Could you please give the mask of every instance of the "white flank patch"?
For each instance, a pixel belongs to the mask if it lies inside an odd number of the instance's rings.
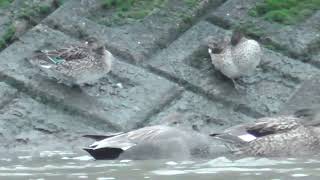
[[[123,88],[123,87],[122,83],[117,83],[116,86],[121,89]]]
[[[293,174],[290,176],[295,177],[306,177],[310,175],[305,174]]]
[[[51,65],[39,65],[42,67],[48,69],[52,67]]]
[[[90,156],[84,155],[86,156],[73,157],[72,159],[76,160],[85,161],[93,160],[94,159]]]
[[[170,162],[166,162],[165,164],[173,166],[177,165],[179,164],[173,161],[168,161]]]
[[[256,139],[256,137],[250,134],[247,134],[243,135],[237,136],[244,141],[248,142],[252,141]]]
[[[212,51],[210,48],[209,49],[208,47],[208,51],[211,55]]]
[[[119,162],[124,163],[128,163],[132,161],[133,160],[127,159],[126,160],[122,160]]]

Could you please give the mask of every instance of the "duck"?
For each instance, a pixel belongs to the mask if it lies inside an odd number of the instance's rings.
[[[92,84],[104,76],[111,71],[112,63],[114,59],[113,55],[102,45],[99,42],[96,38],[90,37],[84,43],[80,43],[53,50],[44,50],[36,51],[33,57],[29,59],[30,63],[38,68],[46,75],[50,78],[56,79],[58,83],[61,83],[70,86],[75,86],[73,85],[82,86],[88,84]]]
[[[238,83],[235,80],[245,76],[250,76],[255,70],[260,63],[262,55],[261,47],[257,41],[251,39],[247,39],[240,30],[233,30],[231,38],[227,35],[220,40],[221,41],[216,41],[211,37],[208,38],[208,52],[210,56],[213,65],[217,69],[223,74],[233,81],[234,85],[237,87]]]
[[[223,141],[228,148],[233,154],[246,156],[269,157],[292,157],[312,155],[319,152],[320,144],[320,119],[314,117],[320,117],[320,116],[314,114],[312,110],[303,109],[298,111],[291,115],[282,115],[271,117],[264,117],[256,120],[255,122],[242,124],[231,127],[225,130],[221,133],[213,133],[211,136],[220,140]]]
[[[84,137],[90,138],[96,140],[95,142],[87,147],[83,148],[86,151],[96,160],[130,159],[138,160],[155,159],[172,159],[183,160],[195,157],[205,157],[209,152],[209,143],[210,136],[199,133],[195,131],[189,131],[166,125],[153,125],[126,132],[120,132],[112,134],[102,135],[84,135]]]

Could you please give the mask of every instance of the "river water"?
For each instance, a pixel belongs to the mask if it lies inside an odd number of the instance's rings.
[[[116,161],[96,161],[84,153],[80,153],[56,151],[45,151],[37,153],[31,153],[22,151],[14,154],[6,153],[0,157],[0,179],[7,180],[52,180],[75,179],[106,180],[141,180],[145,179],[158,180],[172,180],[176,179],[191,180],[207,180],[218,179],[229,180],[233,178],[235,180],[248,180],[271,179],[275,180],[280,179],[320,179],[320,158],[310,158],[300,159],[290,158],[278,159],[256,158],[229,159],[225,157],[220,157],[208,160],[197,160],[181,161],[163,160],[141,161],[122,160]]]

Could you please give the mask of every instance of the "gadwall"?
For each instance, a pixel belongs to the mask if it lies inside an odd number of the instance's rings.
[[[256,67],[260,64],[261,58],[261,54],[262,54],[260,46],[258,42],[254,40],[245,38],[241,32],[237,30],[234,30],[230,40],[230,36],[225,36],[222,41],[218,42],[211,37],[208,38],[208,51],[210,55],[211,59],[213,65],[226,76],[232,80],[235,86],[238,84],[234,81],[238,78],[245,76],[251,75],[255,71]]]
[[[315,153],[319,152],[320,144],[320,127],[320,119],[308,118],[304,116],[313,117],[319,117],[312,115],[311,111],[303,110],[304,111],[299,111],[293,115],[286,115],[274,117],[267,117],[259,119],[254,123],[248,123],[235,126],[225,130],[223,133],[210,135],[223,141],[230,150],[236,154],[255,156],[265,156],[270,157],[275,156],[282,157],[293,156],[312,155]]]
[[[204,135],[194,131],[188,131],[177,128],[164,125],[156,125],[142,128],[124,133],[119,133],[103,136],[89,135],[85,135],[85,137],[92,138],[96,140],[92,145],[83,149],[86,151],[97,160],[104,159],[180,159],[187,159],[191,157],[203,157],[209,153],[209,143],[210,135]]]
[[[73,45],[69,46],[68,47],[50,51],[46,50],[37,51],[35,55],[28,61],[33,65],[41,69],[48,77],[56,79],[60,83],[62,83],[70,86],[77,85],[81,86],[85,84],[89,84],[93,83],[102,77],[111,70],[112,62],[114,58],[112,54],[106,50],[104,46],[99,43],[96,38],[89,38],[86,42]]]

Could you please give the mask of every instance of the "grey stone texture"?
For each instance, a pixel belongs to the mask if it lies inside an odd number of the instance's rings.
[[[79,146],[84,145],[81,143],[90,143],[81,137],[84,134],[90,133],[93,131],[102,133],[106,131],[111,131],[113,130],[105,126],[92,127],[91,121],[77,115],[57,110],[47,105],[42,104],[22,93],[19,93],[10,103],[0,110],[0,138],[1,146],[0,151],[8,149],[11,151],[16,151],[28,149],[35,153],[44,150],[55,150],[59,149],[80,151]]]
[[[319,107],[320,101],[320,93],[319,89],[320,83],[319,74],[313,77],[313,78],[309,80],[304,82],[297,91],[293,94],[292,95],[290,99],[281,110],[281,113],[288,113],[293,112],[302,108],[315,108]]]
[[[247,11],[254,6],[256,1],[252,0],[201,0],[203,4],[191,9],[181,5],[178,0],[169,1],[169,8],[155,13],[139,21],[119,26],[108,26],[100,24],[91,16],[97,5],[98,0],[70,0],[63,5],[5,49],[0,52],[0,142],[5,145],[0,150],[17,150],[25,148],[38,149],[81,149],[88,141],[80,137],[84,134],[97,134],[106,132],[125,131],[149,125],[168,123],[168,119],[177,119],[178,125],[191,130],[198,130],[204,133],[216,133],[236,124],[252,121],[256,118],[281,113],[290,113],[297,109],[319,104],[319,66],[319,39],[319,12],[300,24],[292,26],[285,26],[248,16]],[[114,68],[95,84],[82,87],[69,87],[43,76],[39,69],[35,68],[27,61],[36,50],[59,47],[78,42],[88,36],[98,37],[115,56]],[[241,22],[254,24],[254,28],[263,29],[260,39],[263,53],[262,62],[252,76],[243,78],[245,90],[241,91],[235,89],[231,81],[213,67],[207,49],[206,41],[209,35],[217,40],[231,33],[230,27]],[[276,51],[269,47],[268,41],[281,48]],[[181,16],[184,12],[189,16]]]
[[[11,99],[14,99],[17,94],[17,90],[14,88],[13,88],[5,83],[4,82],[0,82],[0,109],[5,106],[11,101],[13,100]]]
[[[61,44],[70,43],[74,40],[60,32],[52,30],[44,25],[38,25],[19,40],[1,53],[1,58],[11,60],[1,62],[1,71],[4,75],[9,77],[20,83],[28,91],[32,91],[35,96],[39,96],[45,99],[49,99],[80,112],[89,117],[91,116],[118,129],[129,129],[134,128],[134,122],[138,123],[148,117],[148,114],[160,105],[170,101],[170,97],[173,96],[180,91],[176,85],[163,78],[151,74],[142,69],[120,61],[115,61],[113,70],[98,82],[92,86],[83,87],[80,89],[67,87],[45,77],[41,76],[38,69],[31,66],[26,59],[31,57],[34,51],[40,48],[46,48],[46,46],[54,46],[59,47]]]
[[[46,19],[45,18],[44,23],[50,26],[79,37],[87,35],[96,36],[100,39],[105,41],[107,46],[115,53],[121,55],[129,60],[133,60],[133,62],[137,63],[145,60],[153,54],[157,50],[165,46],[180,33],[191,25],[186,23],[184,18],[188,18],[191,21],[197,17],[197,15],[202,13],[207,8],[214,8],[223,2],[220,0],[212,0],[208,1],[208,5],[198,6],[190,10],[186,5],[179,0],[168,1],[168,8],[160,10],[139,22],[121,26],[110,27],[99,24],[91,18],[92,13],[96,13],[98,1],[96,0],[82,0],[79,4],[79,0],[71,0],[60,8]]]
[[[186,127],[192,130],[199,130],[207,134],[215,133],[223,131],[226,128],[240,123],[249,122],[255,119],[254,118],[247,116],[241,112],[238,106],[234,104],[217,101],[213,101],[209,100],[204,97],[188,91],[182,94],[180,98],[177,99],[171,103],[169,108],[165,109],[154,117],[150,118],[151,122],[150,123],[151,125],[160,124],[164,124],[169,123],[166,121],[176,122],[180,126]]]
[[[220,39],[222,35],[227,34],[226,30],[220,28],[205,21],[201,21],[185,33],[178,39],[165,49],[159,53],[151,60],[150,65],[151,69],[167,74],[173,78],[177,78],[194,86],[217,98],[233,102],[239,104],[243,104],[248,107],[261,114],[270,115],[278,112],[280,106],[287,101],[291,94],[299,83],[320,71],[311,65],[299,62],[275,52],[263,48],[263,54],[261,66],[255,74],[245,80],[249,84],[245,94],[240,93],[233,88],[232,82],[227,79],[211,65],[211,61],[206,51],[207,47],[203,46],[207,37],[212,36],[216,39]]]
[[[221,24],[226,27],[231,26],[239,25],[241,24],[247,26],[247,30],[251,33],[257,33],[261,40],[278,47],[283,51],[287,51],[292,55],[298,57],[302,59],[310,59],[309,55],[313,53],[315,46],[319,51],[320,31],[319,27],[320,23],[320,11],[317,12],[311,16],[311,17],[300,23],[292,25],[283,25],[276,23],[272,23],[267,21],[260,18],[251,17],[248,12],[258,3],[264,0],[229,0],[216,10],[218,11],[213,11],[211,15],[208,19],[212,22],[216,24]]]

